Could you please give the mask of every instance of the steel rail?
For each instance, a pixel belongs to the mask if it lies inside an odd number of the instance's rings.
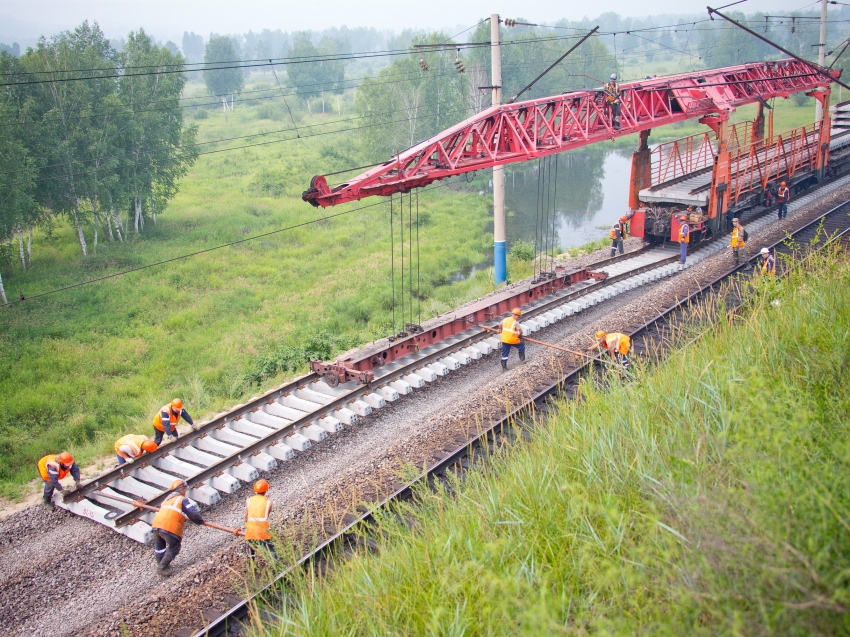
[[[436,453],[434,457],[443,456],[410,482],[399,487],[357,518],[349,521],[344,526],[303,556],[294,564],[278,575],[258,592],[234,605],[200,630],[194,633],[192,637],[218,637],[228,631],[228,622],[238,622],[249,614],[251,606],[299,567],[323,557],[341,543],[359,527],[373,522],[376,514],[389,507],[392,503],[412,496],[418,486],[424,484],[434,475],[444,471],[464,458],[469,457],[489,440],[494,439],[502,428],[522,415],[534,410],[536,404],[554,393],[559,392],[565,385],[578,379],[580,375],[602,361],[590,360],[577,366],[565,374],[557,381],[539,390],[529,399],[497,420],[492,420],[475,436],[445,455]],[[657,325],[665,322],[674,313],[682,310],[707,293],[713,291],[726,280],[746,267],[758,257],[754,256],[743,263],[726,271],[694,292],[660,313],[629,333],[630,338],[635,338]],[[789,234],[792,238],[796,238],[817,226],[850,204],[850,199],[836,206]],[[844,220],[848,227],[828,240],[824,245],[828,245],[841,237],[850,236],[850,217]],[[781,249],[788,242],[786,238],[769,246],[771,250]]]

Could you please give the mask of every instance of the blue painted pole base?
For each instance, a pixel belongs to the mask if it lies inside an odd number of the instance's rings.
[[[506,241],[494,241],[494,277],[496,286],[506,282],[507,278],[506,255]]]

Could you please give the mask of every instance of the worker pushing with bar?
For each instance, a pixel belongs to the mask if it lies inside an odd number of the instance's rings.
[[[183,407],[183,401],[179,398],[175,398],[168,404],[163,406],[153,420],[153,424],[155,431],[154,442],[159,446],[162,442],[163,437],[166,433],[173,441],[178,438],[177,424],[181,418],[194,427],[193,419]]]
[[[154,550],[158,573],[165,576],[170,576],[172,572],[170,564],[181,551],[186,518],[199,525],[204,524],[204,520],[194,502],[186,497],[188,486],[184,480],[175,480],[171,486],[171,490],[176,492],[168,497],[163,503],[151,524],[155,540]]]
[[[507,365],[510,351],[512,347],[516,347],[518,352],[520,361],[525,361],[525,345],[522,341],[523,330],[519,323],[519,318],[522,314],[521,308],[514,308],[510,316],[503,320],[501,327],[501,366],[503,371],[507,371]]]
[[[630,338],[626,335],[621,333],[607,333],[601,330],[596,333],[597,342],[586,350],[589,351],[599,348],[607,349],[611,355],[612,361],[621,364],[624,369],[628,369],[630,365],[629,354],[631,346]]]
[[[270,484],[263,478],[254,484],[253,489],[256,495],[247,498],[245,514],[245,538],[248,542],[248,549],[249,557],[253,558],[259,548],[265,549],[271,556],[275,557],[275,552],[270,531],[270,516],[273,506],[271,499],[266,496]]]
[[[37,464],[39,474],[44,482],[43,497],[43,502],[52,508],[54,507],[53,496],[56,489],[64,495],[70,493],[69,489],[63,487],[59,481],[64,478],[70,473],[74,480],[77,488],[81,487],[81,476],[79,468],[69,452],[65,451],[58,454],[44,456]]]
[[[132,462],[137,458],[141,457],[144,453],[148,453],[154,451],[158,448],[158,444],[142,435],[128,434],[118,439],[114,444],[114,450],[118,460],[117,467],[128,462]]]

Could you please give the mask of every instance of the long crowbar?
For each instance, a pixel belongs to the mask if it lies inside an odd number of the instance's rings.
[[[598,357],[568,349],[563,347],[544,342],[524,336],[519,337],[526,341],[556,349],[578,356],[587,358],[604,363],[606,362]],[[478,325],[484,330],[494,333],[500,333],[496,330],[485,326]]]
[[[138,508],[158,512],[160,508],[147,505],[141,502],[107,494],[99,493],[98,492],[97,497],[110,499],[130,504]],[[240,529],[234,529],[204,521],[203,525],[213,528],[231,533],[237,536],[243,535],[243,531]],[[105,516],[108,520],[121,514],[122,513],[112,514],[110,513]]]

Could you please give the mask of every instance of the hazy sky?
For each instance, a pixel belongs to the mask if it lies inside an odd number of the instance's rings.
[[[170,39],[179,44],[184,30],[194,31],[207,37],[210,32],[237,33],[268,28],[290,31],[306,29],[320,30],[332,26],[367,26],[400,30],[404,28],[451,29],[474,24],[481,18],[495,12],[505,17],[521,17],[541,23],[562,18],[579,19],[585,16],[593,17],[608,11],[634,16],[673,13],[705,13],[706,0],[652,0],[645,2],[630,0],[600,0],[596,2],[567,2],[552,0],[534,0],[522,3],[499,0],[429,0],[425,2],[401,2],[395,0],[316,0],[301,2],[282,0],[129,0],[6,0],[0,10],[0,40],[10,44],[13,39],[28,45],[40,34],[50,34],[73,27],[86,19],[98,22],[108,37],[120,37],[140,26],[162,41]],[[762,10],[786,11],[816,6],[805,0],[750,0],[734,8],[750,12]],[[731,0],[721,0],[710,5],[718,8]]]

